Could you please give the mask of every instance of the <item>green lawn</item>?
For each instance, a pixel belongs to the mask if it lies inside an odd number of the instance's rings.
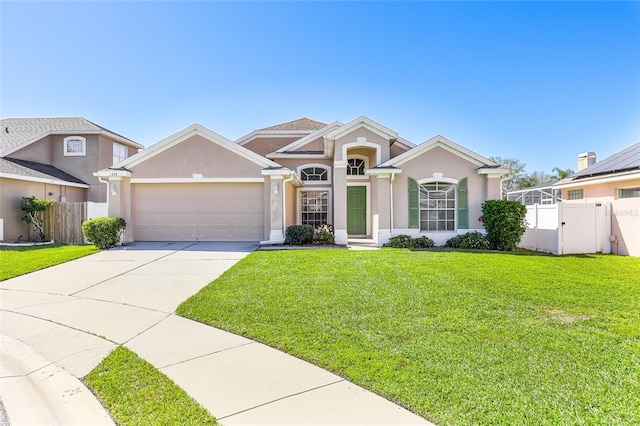
[[[0,281],[4,280],[62,263],[100,251],[92,245],[73,245],[53,244],[51,245],[46,245],[23,247],[0,246]]]
[[[118,347],[106,358],[84,379],[109,410],[115,422],[119,425],[214,425],[218,424],[212,415],[172,381],[146,361],[140,358],[133,352],[123,347]]]
[[[398,403],[438,424],[640,424],[640,259],[607,255],[555,256],[524,254],[387,250],[376,251],[261,251],[252,254],[180,306],[178,314],[261,341],[331,370]]]

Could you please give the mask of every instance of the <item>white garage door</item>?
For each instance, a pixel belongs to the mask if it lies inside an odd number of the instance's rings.
[[[256,241],[264,239],[264,200],[263,183],[203,183],[199,184],[132,184],[132,217],[134,222],[134,237],[136,241]]]

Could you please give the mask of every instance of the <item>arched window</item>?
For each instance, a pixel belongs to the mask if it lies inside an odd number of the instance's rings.
[[[358,158],[351,158],[347,160],[347,176],[365,176],[366,163],[364,159]]]
[[[326,168],[316,167],[308,167],[303,169],[302,169],[300,173],[300,177],[302,181],[328,181],[328,171]]]
[[[64,139],[64,147],[63,156],[86,156],[86,138],[79,136],[70,136],[65,138]]]
[[[420,230],[427,231],[451,231],[455,230],[456,192],[456,184],[447,182],[437,181],[421,184],[419,190]]]

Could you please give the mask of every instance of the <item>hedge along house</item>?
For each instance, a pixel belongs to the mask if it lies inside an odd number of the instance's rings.
[[[394,131],[362,116],[345,124],[338,122],[327,124],[304,118],[254,131],[234,142],[196,123],[110,168],[99,171],[96,175],[109,181],[109,214],[127,220],[127,241],[258,240],[266,244],[283,242],[286,227],[295,224],[334,224],[336,244],[347,244],[349,238],[370,237],[380,246],[392,236],[403,234],[428,236],[439,244],[458,234],[481,229],[481,205],[485,200],[500,198],[500,180],[509,170],[439,135],[417,146],[402,138]]]

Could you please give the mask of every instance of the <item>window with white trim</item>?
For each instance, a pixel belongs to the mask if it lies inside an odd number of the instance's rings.
[[[622,188],[618,189],[618,198],[636,198],[640,197],[640,187],[636,187],[634,188]]]
[[[328,181],[328,171],[326,168],[316,167],[308,167],[300,170],[300,176],[302,181],[321,181],[325,182]]]
[[[420,230],[425,231],[455,231],[456,185],[452,183],[435,181],[435,182],[425,183],[420,185],[419,192]]]
[[[64,137],[63,152],[64,156],[86,156],[86,138],[79,136],[70,136],[65,138]]]
[[[568,190],[568,199],[571,200],[583,199],[584,197],[584,193],[583,189],[577,189],[573,190]]]
[[[364,159],[358,158],[351,158],[347,160],[347,176],[364,176],[365,174],[366,164]]]
[[[327,224],[329,219],[328,196],[328,190],[322,190],[318,191],[300,191],[301,224],[306,225],[311,225],[315,227],[320,225]]]
[[[112,164],[114,165],[126,159],[127,157],[128,151],[127,147],[121,144],[114,142],[113,145],[113,162]]]

